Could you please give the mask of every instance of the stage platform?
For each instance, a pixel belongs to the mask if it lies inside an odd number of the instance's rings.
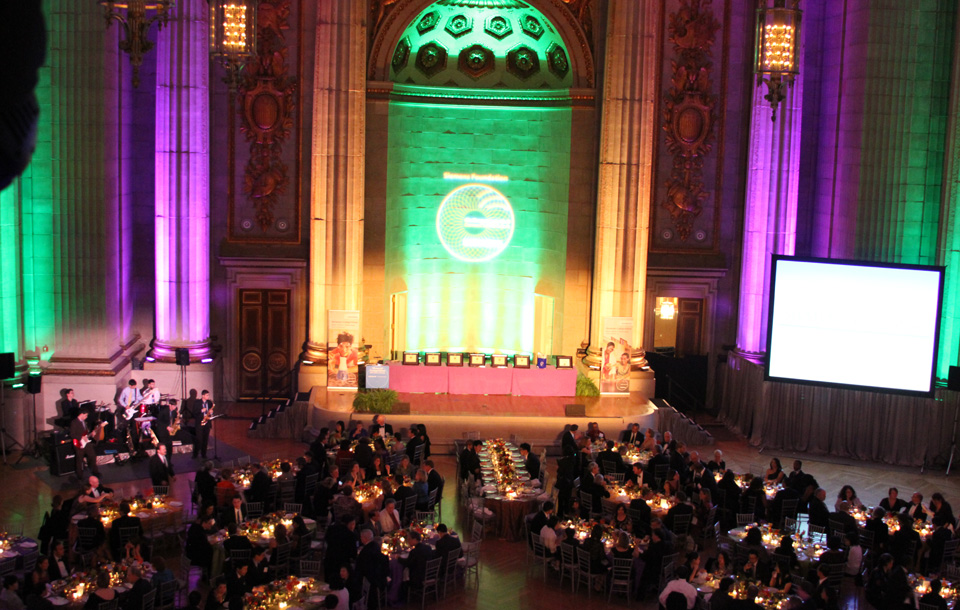
[[[639,423],[642,429],[659,427],[658,408],[646,397],[635,391],[628,396],[590,398],[586,397],[532,397],[526,396],[399,393],[399,402],[410,404],[410,415],[389,414],[386,419],[396,431],[404,432],[411,423],[426,424],[434,453],[452,452],[454,440],[464,440],[469,432],[477,432],[480,438],[518,438],[533,445],[537,450],[546,447],[551,455],[559,453],[560,437],[565,425],[576,423],[585,431],[588,422],[596,421],[607,436],[614,439],[633,422]],[[368,426],[373,420],[373,414],[353,414],[352,403],[355,393],[330,390],[324,387],[315,387],[311,392],[308,425],[315,428],[330,427],[338,420],[360,419]],[[582,405],[585,416],[566,416],[566,405]]]

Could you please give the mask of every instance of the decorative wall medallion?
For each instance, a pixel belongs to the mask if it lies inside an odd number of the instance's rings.
[[[391,62],[394,71],[397,72],[406,66],[410,53],[411,46],[408,38],[406,37],[400,40],[396,48]]]
[[[416,66],[422,73],[428,77],[435,75],[445,69],[447,58],[447,50],[433,41],[420,48],[417,55]]]
[[[496,15],[488,19],[484,28],[487,33],[499,40],[504,38],[512,33],[513,29],[509,20],[500,15]]]
[[[494,70],[495,66],[495,58],[492,51],[478,44],[476,44],[461,51],[458,60],[458,66],[459,70],[474,79],[478,79]]]
[[[679,9],[668,17],[669,40],[673,45],[676,58],[671,63],[673,72],[664,102],[663,120],[666,148],[673,156],[672,170],[665,184],[666,197],[662,204],[669,211],[680,241],[686,241],[690,236],[694,219],[702,213],[704,203],[711,194],[704,188],[703,173],[704,158],[712,150],[717,95],[713,93],[712,70],[712,48],[719,25],[712,10],[712,0],[680,0]]]
[[[436,27],[440,18],[440,13],[437,11],[432,11],[422,16],[417,25],[417,29],[420,35],[423,35]]]
[[[528,47],[524,46],[520,46],[508,52],[507,61],[507,68],[510,73],[524,80],[535,74],[539,71],[539,60],[536,52]]]
[[[296,78],[290,75],[290,67],[287,62],[287,44],[284,36],[289,27],[290,0],[261,0],[258,10],[258,55],[247,62],[237,96],[241,121],[241,131],[250,145],[249,151],[250,157],[245,167],[243,191],[253,205],[257,223],[264,232],[274,224],[274,209],[289,183],[288,168],[282,159],[283,146],[293,130],[295,104]],[[246,218],[240,227],[248,231]]]
[[[525,15],[521,20],[521,28],[524,33],[538,41],[542,36],[544,32],[544,27],[537,18],[531,15]]]
[[[448,20],[445,28],[454,38],[458,38],[469,32],[473,29],[473,20],[466,15],[460,14],[452,17]]]
[[[564,78],[569,71],[569,62],[565,50],[560,46],[552,43],[547,52],[549,70],[560,78]]]

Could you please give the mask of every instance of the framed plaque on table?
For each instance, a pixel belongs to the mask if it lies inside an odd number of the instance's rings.
[[[419,365],[419,352],[404,352],[402,361],[403,365]]]
[[[496,368],[502,368],[507,366],[508,355],[502,354],[493,354],[491,357],[491,365]]]
[[[485,354],[470,354],[469,359],[469,366],[474,367],[479,367],[484,366],[485,362]]]
[[[514,368],[530,368],[530,356],[518,354],[514,358]]]
[[[424,365],[429,366],[441,366],[441,353],[426,353],[424,359]]]
[[[464,362],[464,354],[460,353],[447,353],[447,365],[459,367],[463,366]]]
[[[568,369],[573,368],[572,357],[568,356],[556,356],[556,369]]]

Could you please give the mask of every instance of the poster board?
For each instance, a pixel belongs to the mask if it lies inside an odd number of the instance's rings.
[[[358,364],[359,354],[358,350],[360,325],[360,312],[355,310],[328,310],[328,376],[327,383],[328,389],[337,390],[356,390],[358,386],[359,371]]]
[[[600,393],[607,395],[629,395],[630,373],[631,340],[633,333],[633,319],[629,317],[604,317],[601,321],[601,341]]]

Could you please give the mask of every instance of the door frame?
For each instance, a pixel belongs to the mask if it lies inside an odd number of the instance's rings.
[[[294,363],[299,357],[307,335],[306,318],[306,261],[293,259],[257,259],[226,257],[219,257],[219,262],[226,271],[225,291],[222,312],[223,318],[220,324],[212,323],[213,328],[220,328],[224,334],[223,351],[224,368],[223,399],[233,401],[238,398],[239,336],[239,293],[241,289],[266,290],[290,290],[290,347],[289,362]],[[218,311],[212,307],[211,312]]]

